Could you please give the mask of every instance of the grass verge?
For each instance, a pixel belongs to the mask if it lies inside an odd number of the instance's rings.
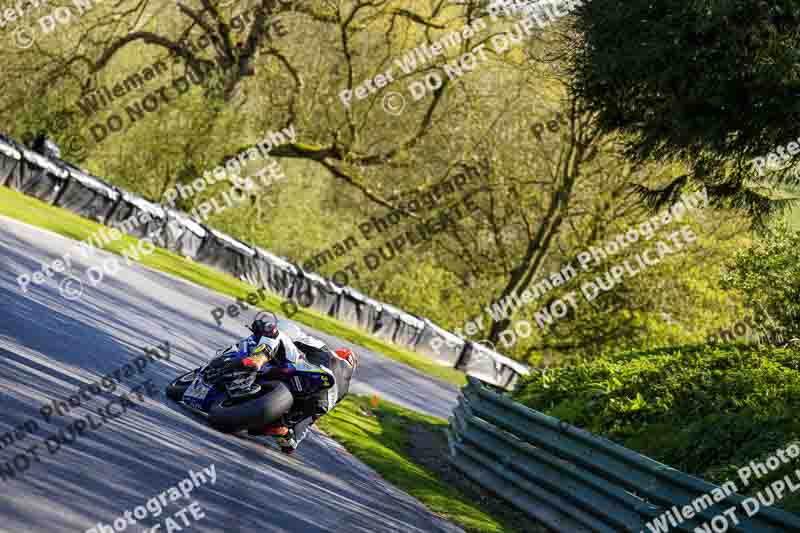
[[[418,370],[437,379],[459,386],[466,384],[465,376],[462,372],[439,365],[423,356],[387,343],[325,315],[302,307],[291,319],[306,325],[357,344]],[[55,207],[6,187],[0,187],[0,214],[79,241],[85,239],[105,226],[81,217],[63,208]],[[160,248],[154,254],[141,258],[141,264],[187,280],[234,298],[244,298],[255,289],[238,279]],[[125,234],[119,239],[100,247],[104,250],[119,254],[139,241]],[[282,314],[280,305],[285,300],[269,293],[259,304],[260,308]]]
[[[800,444],[800,420],[797,415],[800,404],[800,348],[738,344],[719,344],[670,347],[600,356],[592,360],[521,379],[514,393],[514,399],[544,413],[609,439],[669,466],[719,485],[732,481],[741,489],[740,495],[751,497],[787,475],[793,475],[800,458],[743,483],[739,483],[739,468],[752,462],[761,463],[792,444]],[[800,512],[800,492],[790,493],[774,501],[774,506],[795,513]]]
[[[454,479],[454,475],[442,476],[440,472],[446,466],[447,442],[442,430],[448,425],[445,421],[411,411],[389,402],[372,400],[365,396],[348,395],[332,412],[316,422],[320,429],[339,442],[352,454],[375,470],[387,481],[416,498],[431,511],[457,524],[467,531],[473,533],[520,532],[519,526],[530,521],[517,515],[508,505],[489,497]],[[440,466],[431,466],[431,460],[438,461]],[[420,435],[426,444],[420,447]]]

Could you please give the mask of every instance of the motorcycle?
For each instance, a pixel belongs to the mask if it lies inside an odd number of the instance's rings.
[[[240,348],[236,344],[217,352],[215,358],[205,365],[180,376],[167,385],[166,396],[207,419],[211,427],[226,433],[233,433],[245,430],[257,431],[269,425],[280,425],[292,428],[305,417],[303,413],[306,401],[315,401],[316,394],[334,386],[331,376],[305,364],[287,368],[274,358],[267,357],[260,346],[249,357],[240,358]],[[280,323],[274,313],[270,313],[281,331],[302,334],[298,328],[290,323]],[[265,365],[274,365],[278,370],[279,379],[265,377],[261,371],[265,369]],[[259,313],[257,319],[266,313]]]

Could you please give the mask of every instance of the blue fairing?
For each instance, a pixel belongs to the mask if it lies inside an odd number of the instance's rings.
[[[194,408],[207,413],[209,412],[212,405],[223,400],[226,396],[225,392],[214,387],[213,386],[202,401],[198,401],[196,398],[188,397],[184,394],[183,400],[186,404]],[[195,382],[200,381],[203,385],[207,387],[204,382],[200,374],[199,373],[195,381]],[[274,365],[268,365],[261,370],[266,370]],[[277,365],[283,367],[291,367],[291,365]],[[318,378],[318,376],[314,376],[314,378]]]
[[[188,405],[194,408],[207,413],[209,412],[211,405],[224,399],[225,395],[224,391],[218,390],[215,388],[211,388],[211,389],[203,400],[199,401],[195,398],[184,396],[183,401]],[[202,381],[202,377],[199,376],[195,379]]]

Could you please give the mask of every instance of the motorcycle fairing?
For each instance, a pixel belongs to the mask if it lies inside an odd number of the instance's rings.
[[[202,401],[192,397],[188,397],[185,392],[182,401],[191,407],[207,413],[215,402],[220,401],[225,397],[225,393],[205,383],[202,377],[203,372],[199,371],[195,379],[187,392],[197,385],[200,386],[207,387],[208,391]]]

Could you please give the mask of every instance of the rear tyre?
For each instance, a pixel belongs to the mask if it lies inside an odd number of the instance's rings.
[[[293,402],[293,397],[290,390],[284,383],[277,381],[268,381],[261,384],[262,389],[258,396],[240,400],[224,399],[212,405],[209,411],[209,424],[217,429],[227,432],[245,429],[257,429],[276,421],[292,408]]]
[[[166,391],[166,396],[174,401],[178,402],[181,401],[186,390],[190,387],[196,376],[198,368],[178,377],[167,386]]]

